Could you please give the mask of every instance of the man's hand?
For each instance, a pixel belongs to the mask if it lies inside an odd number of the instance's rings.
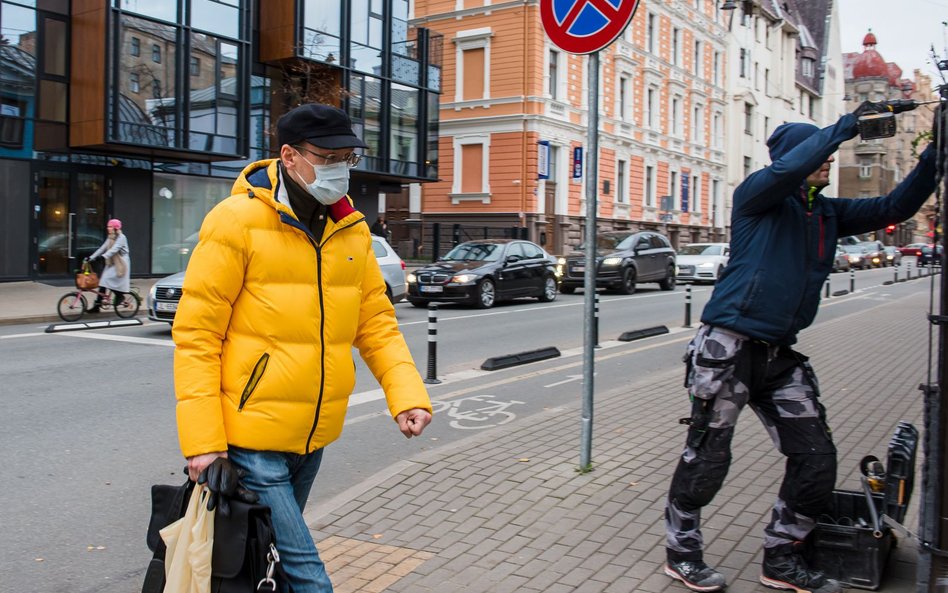
[[[230,514],[229,498],[233,497],[250,504],[256,503],[260,498],[257,494],[243,487],[239,480],[247,474],[244,470],[236,466],[224,455],[213,460],[198,476],[197,483],[206,485],[210,493],[208,497],[207,508],[210,511],[219,506],[221,514],[226,517]]]
[[[399,413],[395,419],[398,424],[400,431],[408,438],[421,435],[424,429],[430,422],[432,418],[431,413],[424,409],[416,408]]]
[[[886,113],[892,111],[892,108],[884,102],[875,102],[865,101],[859,105],[853,113],[857,117],[873,114]]]

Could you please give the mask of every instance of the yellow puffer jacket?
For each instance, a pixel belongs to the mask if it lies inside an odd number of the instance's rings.
[[[337,222],[329,220],[318,243],[287,206],[276,201],[272,189],[278,185],[277,160],[249,164],[235,183],[232,196],[217,205],[205,218],[186,275],[173,330],[176,347],[174,365],[179,441],[185,457],[228,449],[228,444],[256,450],[309,453],[330,443],[340,435],[356,373],[351,349],[354,344],[383,388],[392,417],[413,407],[431,410],[430,401],[396,321],[362,214],[354,211]]]

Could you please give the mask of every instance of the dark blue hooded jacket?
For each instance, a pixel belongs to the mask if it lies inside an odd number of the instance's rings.
[[[779,126],[768,141],[772,164],[752,174],[737,187],[733,199],[731,229],[731,257],[702,315],[701,322],[726,328],[774,344],[789,345],[795,343],[797,333],[811,324],[817,312],[821,289],[832,268],[838,237],[864,233],[903,221],[916,213],[935,189],[935,155],[932,147],[926,149],[913,171],[891,192],[883,197],[859,199],[827,198],[817,193],[809,209],[806,178],[817,170],[838,148],[841,143],[857,136],[856,116],[847,113],[834,125],[821,129],[808,124],[792,123]]]

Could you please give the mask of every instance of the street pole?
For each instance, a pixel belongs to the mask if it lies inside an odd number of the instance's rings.
[[[594,356],[595,338],[594,334],[596,254],[596,221],[598,178],[598,130],[599,116],[598,112],[599,58],[598,52],[589,53],[588,70],[588,95],[587,140],[588,146],[586,180],[586,198],[584,300],[583,400],[582,408],[580,472],[591,471],[592,424],[593,420]]]

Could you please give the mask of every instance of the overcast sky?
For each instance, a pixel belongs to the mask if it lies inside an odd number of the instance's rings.
[[[904,78],[912,78],[914,69],[918,68],[932,77],[934,85],[942,81],[931,59],[930,47],[933,43],[940,59],[948,59],[946,52],[946,34],[948,30],[943,24],[948,18],[948,0],[839,0],[841,47],[844,53],[862,51],[862,40],[870,27],[877,38],[878,44],[876,49],[887,62],[893,62],[902,68]]]

